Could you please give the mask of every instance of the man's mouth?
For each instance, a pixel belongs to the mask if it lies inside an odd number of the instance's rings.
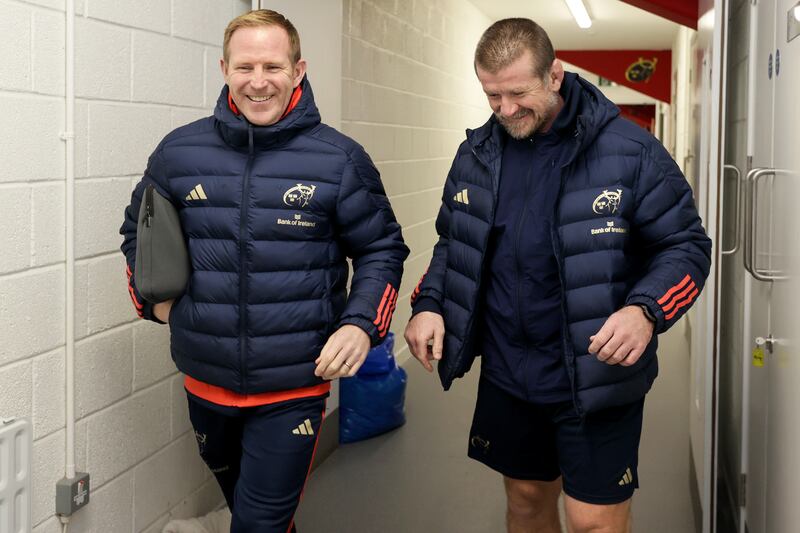
[[[272,96],[254,96],[248,95],[246,96],[250,101],[258,103],[266,102],[272,98]]]

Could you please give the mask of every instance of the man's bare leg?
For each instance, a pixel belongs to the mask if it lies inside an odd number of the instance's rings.
[[[568,533],[631,533],[632,529],[631,508],[631,499],[617,504],[606,505],[594,504],[579,501],[565,494],[564,499]]]
[[[505,486],[507,497],[507,533],[561,533],[561,528],[557,504],[561,489],[561,479],[550,482],[512,479],[514,478],[504,477]]]

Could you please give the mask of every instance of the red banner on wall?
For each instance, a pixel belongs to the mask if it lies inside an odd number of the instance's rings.
[[[610,80],[667,103],[671,102],[671,50],[588,50],[584,51],[566,50],[556,52],[558,58]]]
[[[702,12],[697,0],[623,0],[624,2],[677,23],[696,30],[698,22],[699,16],[705,12],[704,8]]]

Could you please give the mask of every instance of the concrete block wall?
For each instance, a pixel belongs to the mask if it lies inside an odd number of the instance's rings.
[[[251,7],[247,0],[76,0],[76,175],[75,294],[76,456],[78,470],[91,472],[93,489],[91,504],[72,518],[70,532],[157,532],[171,518],[205,513],[221,502],[221,493],[199,457],[188,420],[181,380],[169,357],[167,328],[137,319],[125,287],[125,265],[119,249],[122,212],[153,148],[170,129],[209,114],[223,82],[218,65],[224,28],[230,19]],[[59,136],[64,130],[65,54],[65,17],[63,0],[0,0],[0,32],[5,63],[0,70],[0,209],[6,217],[0,241],[0,417],[31,417],[33,424],[33,533],[56,532],[62,530],[54,514],[56,481],[65,475],[65,243],[64,211],[65,147]]]
[[[491,21],[469,2],[454,0],[345,0],[343,4],[342,60],[343,64],[342,130],[364,146],[377,166],[411,252],[407,261],[392,328],[398,338],[396,353],[401,361],[409,355],[401,334],[410,315],[410,294],[427,268],[437,236],[433,225],[441,202],[443,184],[458,146],[465,137],[465,128],[477,128],[489,118],[490,110],[473,70],[472,58],[477,41]]]

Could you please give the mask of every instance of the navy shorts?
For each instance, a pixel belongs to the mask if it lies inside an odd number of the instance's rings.
[[[637,468],[644,399],[627,405],[605,409],[588,415],[582,421],[577,414],[571,401],[549,404],[532,404],[511,395],[485,379],[481,377],[467,455],[507,477],[522,480],[554,481],[561,476],[565,493],[576,500],[593,504],[615,504],[629,499],[638,485]]]
[[[232,514],[231,533],[285,533],[295,531],[293,519],[309,472],[321,427],[327,395],[286,401],[257,407],[240,408],[215,405],[187,392],[190,417],[201,456],[218,481]]]

